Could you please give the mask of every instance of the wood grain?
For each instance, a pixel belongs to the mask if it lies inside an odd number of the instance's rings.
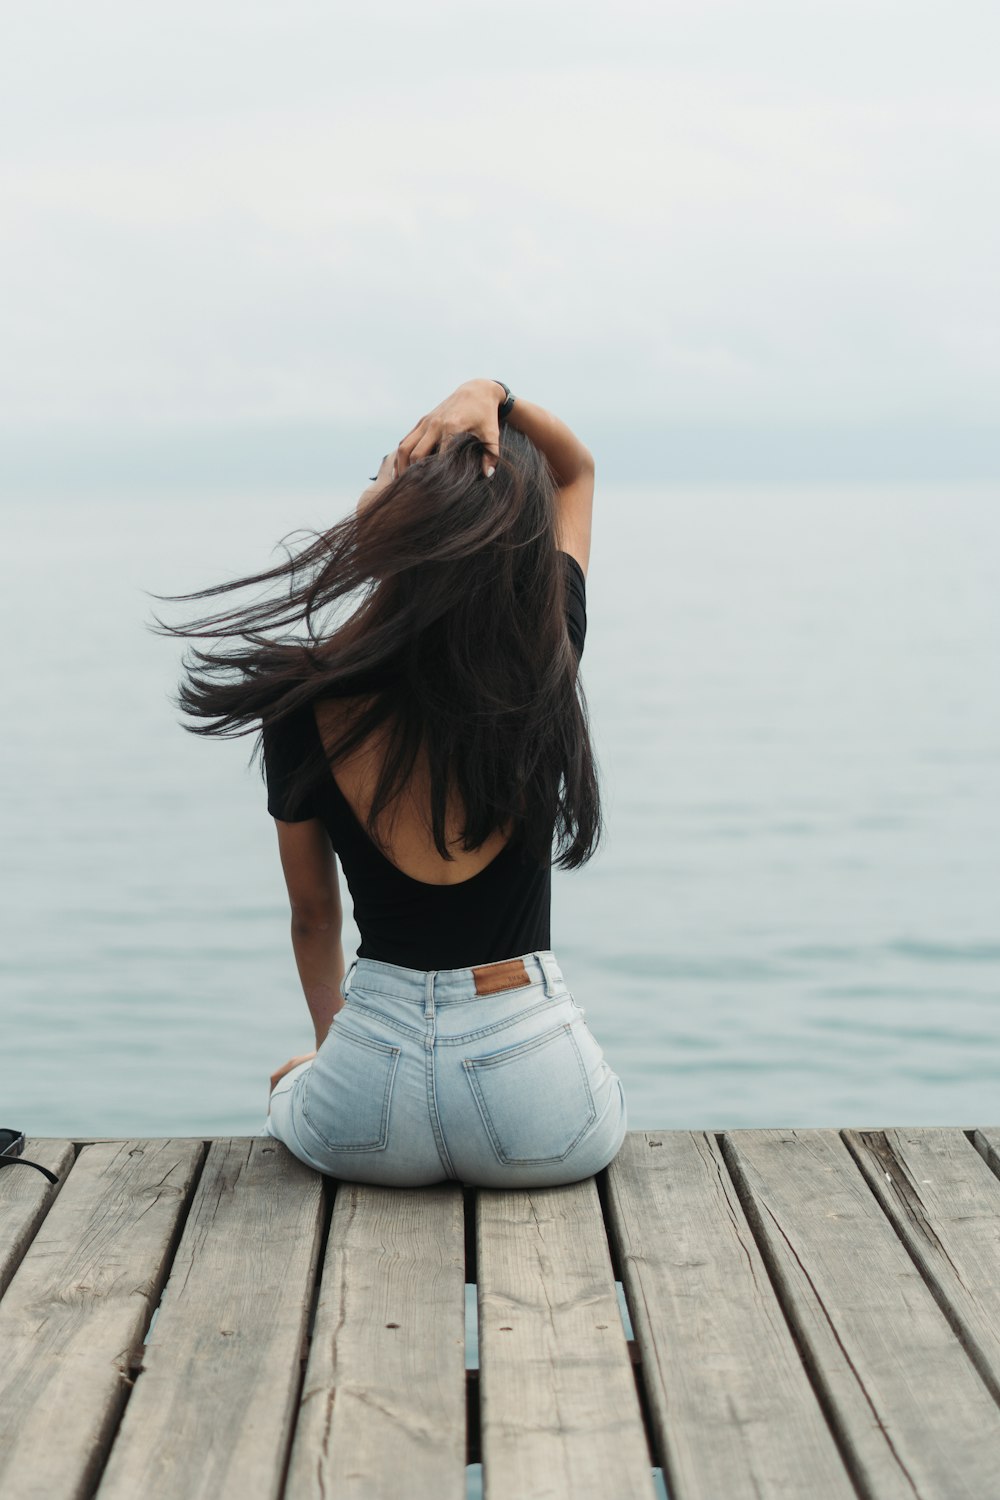
[[[867,1133],[845,1129],[842,1136],[883,1210],[914,1261],[993,1398],[1000,1403],[1000,1180],[959,1128],[909,1127]]]
[[[5,1290],[58,1195],[75,1160],[73,1143],[67,1140],[26,1138],[23,1158],[39,1162],[59,1177],[60,1181],[54,1185],[33,1168],[28,1166],[0,1167],[0,1297]]]
[[[99,1500],[267,1500],[278,1495],[295,1416],[323,1215],[322,1179],[272,1139],[254,1138],[212,1144],[179,1245],[154,1328],[142,1354],[141,1370],[97,1494]]]
[[[172,1243],[205,1148],[199,1143],[140,1139],[83,1147],[0,1302],[0,1492],[6,1500],[73,1500],[90,1494],[130,1391],[132,1365],[156,1305],[169,1267]]]
[[[852,1500],[855,1496],[713,1134],[705,1132],[631,1131],[607,1173],[609,1222],[639,1349],[657,1450],[671,1500],[774,1500]]]
[[[583,1500],[653,1500],[651,1462],[621,1317],[595,1179],[567,1186],[526,1191],[482,1190],[477,1194],[477,1245],[480,1364],[480,1424],[485,1500],[531,1500],[560,1496]]]
[[[839,1433],[846,1464],[862,1490],[885,1500],[914,1500],[914,1496],[993,1500],[1000,1494],[1000,1410],[981,1380],[893,1222],[836,1130],[828,1129],[759,1129],[726,1133],[723,1143],[727,1161],[752,1206],[751,1218],[831,1423]]]
[[[464,1500],[466,1451],[464,1214],[461,1188],[453,1185],[402,1190],[340,1182],[337,1190],[286,1492],[287,1500],[324,1496],[360,1500]]]

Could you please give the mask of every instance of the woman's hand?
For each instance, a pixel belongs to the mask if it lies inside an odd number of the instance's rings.
[[[499,406],[505,398],[503,389],[497,382],[487,379],[474,379],[464,383],[415,425],[399,445],[395,457],[395,474],[399,475],[413,462],[429,455],[440,448],[442,452],[457,433],[471,432],[485,444],[488,451],[483,457],[483,470],[486,477],[492,477],[499,454]]]
[[[271,1080],[269,1092],[269,1107],[270,1105],[270,1096],[280,1079],[292,1069],[301,1063],[316,1057],[317,1052],[313,1051],[292,1058],[271,1074]]]

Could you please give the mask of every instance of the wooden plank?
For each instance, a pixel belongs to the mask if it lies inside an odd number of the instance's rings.
[[[846,1458],[862,1492],[887,1500],[914,1500],[914,1496],[962,1496],[964,1500],[995,1500],[1000,1490],[1000,1410],[983,1384],[929,1288],[836,1130],[759,1129],[725,1133],[724,1157],[751,1204],[751,1219],[832,1421],[840,1434]]]
[[[217,1142],[226,1143],[236,1138],[230,1134],[218,1135],[207,1133],[198,1133],[197,1135],[187,1136],[175,1136],[171,1139],[187,1142],[196,1142],[207,1146]],[[88,1137],[74,1136],[73,1140],[75,1145],[90,1144],[106,1142],[120,1142],[122,1137]],[[36,1139],[54,1139],[36,1137]]]
[[[69,1140],[26,1138],[23,1158],[42,1164],[62,1180],[54,1185],[34,1168],[22,1165],[0,1167],[0,1297],[8,1285],[43,1220],[55,1201],[75,1160],[73,1145]]]
[[[550,1189],[478,1191],[476,1215],[480,1362],[480,1434],[485,1500],[547,1500],[570,1495],[576,1500],[651,1499],[654,1493],[650,1457],[620,1312],[596,1183],[594,1179]]]
[[[962,1131],[954,1127],[891,1128],[874,1132],[843,1131],[843,1138],[887,1216],[919,1268],[993,1398],[1000,1403],[1000,1180]]]
[[[97,1493],[98,1500],[195,1500],[264,1500],[278,1495],[297,1404],[309,1313],[324,1216],[322,1177],[295,1158],[282,1144],[263,1136],[216,1142],[210,1148],[132,1396]]]
[[[983,1157],[994,1172],[1000,1172],[1000,1125],[996,1126],[960,1127]]]
[[[204,1151],[200,1143],[177,1143],[169,1139],[125,1141],[83,1148],[0,1302],[0,1488],[4,1500],[72,1500],[90,1494],[130,1387],[129,1365],[152,1317],[166,1273],[171,1246]]]
[[[672,1130],[630,1132],[607,1172],[609,1224],[639,1350],[656,1450],[671,1500],[773,1500],[854,1500],[855,1494],[781,1310],[713,1133]]]
[[[466,1485],[464,1337],[465,1267],[463,1197],[460,1185],[393,1189],[345,1182],[338,1183],[297,1428],[293,1443],[285,1500],[328,1495],[340,1500],[395,1500],[404,1492],[410,1500],[464,1500]]]

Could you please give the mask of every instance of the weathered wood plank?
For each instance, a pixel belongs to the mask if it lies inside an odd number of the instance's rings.
[[[297,1427],[293,1443],[285,1500],[327,1496],[342,1500],[395,1500],[403,1493],[411,1500],[465,1500],[466,1408],[464,1363],[465,1275],[463,1196],[459,1185],[398,1189],[338,1182]]]
[[[591,1179],[564,1187],[518,1191],[481,1190],[477,1195],[477,1246],[480,1370],[480,1439],[486,1500],[547,1500],[573,1496],[573,1500],[650,1499],[654,1495],[650,1457],[620,1313],[596,1183]]]
[[[671,1500],[774,1500],[854,1500],[855,1493],[816,1398],[712,1133],[670,1130],[630,1132],[607,1173],[609,1222],[640,1355],[658,1456]]]
[[[1000,1172],[1000,1125],[995,1126],[959,1127],[969,1137],[971,1142],[995,1172]]]
[[[722,1149],[731,1171],[751,1200],[751,1218],[831,1419],[839,1431],[847,1460],[862,1490],[883,1500],[914,1500],[914,1496],[962,1496],[964,1500],[995,1500],[1000,1488],[1000,1413],[922,1276],[836,1130],[760,1129],[725,1133]]]
[[[75,1156],[72,1144],[69,1140],[26,1138],[23,1157],[42,1164],[62,1179],[54,1185],[32,1167],[8,1166],[0,1168],[0,1297],[5,1290],[37,1232],[39,1226],[52,1207],[74,1162]]]
[[[843,1138],[888,1217],[920,1269],[994,1399],[1000,1403],[1000,1180],[961,1130],[947,1127],[894,1128],[868,1133],[845,1129]]]
[[[269,1500],[278,1494],[294,1420],[324,1214],[322,1179],[274,1140],[251,1136],[211,1145],[164,1293],[155,1327],[143,1351],[141,1369],[97,1493],[100,1500]]]
[[[200,1133],[192,1136],[175,1136],[171,1138],[184,1142],[196,1142],[208,1146],[217,1142],[227,1143],[234,1139],[248,1139],[252,1137],[235,1137],[230,1134],[217,1135],[208,1133]],[[122,1137],[84,1137],[74,1136],[73,1141],[75,1145],[91,1144],[107,1142],[120,1142]],[[35,1139],[54,1139],[52,1138],[36,1137]],[[263,1102],[261,1106],[262,1112],[264,1108]]]
[[[124,1141],[82,1149],[0,1302],[0,1492],[6,1500],[71,1500],[90,1494],[129,1390],[129,1368],[159,1298],[172,1243],[204,1150],[199,1142],[177,1143],[169,1139]]]

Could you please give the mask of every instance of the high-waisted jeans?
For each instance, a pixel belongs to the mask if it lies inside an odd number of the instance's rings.
[[[624,1092],[565,983],[553,952],[546,950],[475,968],[425,972],[365,958],[355,959],[340,986],[344,1002],[315,1058],[291,1068],[272,1091],[265,1130],[306,1164],[337,1179],[412,1187],[452,1180],[483,1187],[551,1186],[582,1180],[606,1166],[618,1152],[627,1130]]]

